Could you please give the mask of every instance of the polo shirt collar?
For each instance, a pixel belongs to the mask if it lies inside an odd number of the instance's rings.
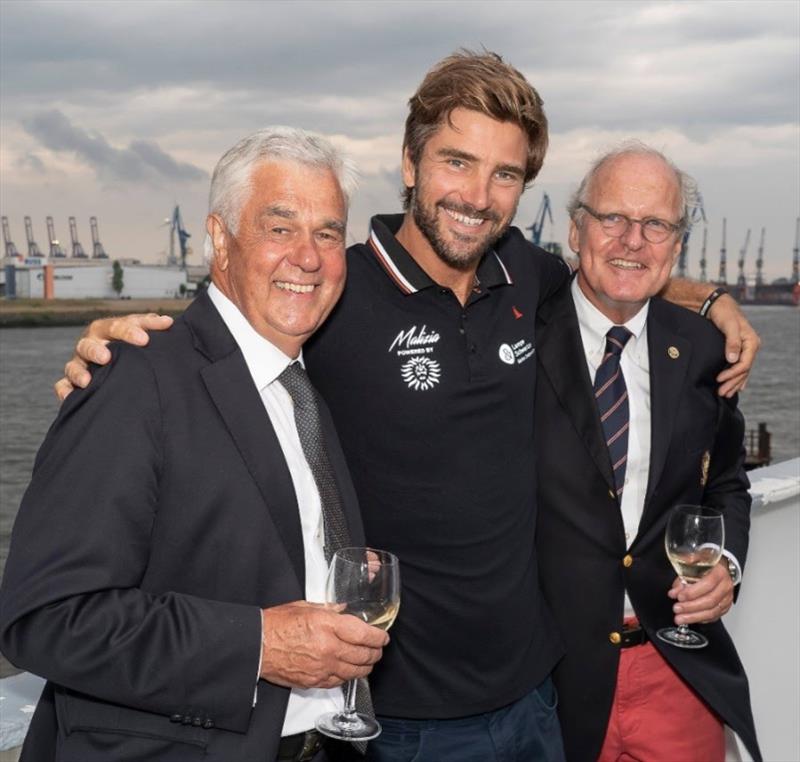
[[[389,276],[403,293],[410,294],[437,285],[397,240],[395,236],[403,221],[404,214],[376,215],[371,219],[368,242],[376,257]],[[494,249],[483,256],[477,270],[477,280],[482,288],[489,288],[513,283],[509,271]]]

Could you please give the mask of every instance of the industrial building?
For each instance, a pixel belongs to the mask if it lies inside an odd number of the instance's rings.
[[[64,247],[56,237],[53,218],[47,217],[48,246],[41,249],[35,241],[31,217],[24,218],[27,248],[25,255],[17,249],[10,234],[8,217],[2,216],[2,232],[5,257],[0,275],[0,297],[29,299],[130,299],[175,298],[193,295],[197,285],[208,273],[207,267],[187,265],[186,259],[191,250],[186,243],[190,235],[184,228],[178,205],[165,223],[170,226],[170,247],[166,265],[144,264],[134,259],[114,259],[107,253],[100,240],[96,216],[90,218],[92,245],[88,254],[79,240],[75,216],[69,218],[70,244]]]

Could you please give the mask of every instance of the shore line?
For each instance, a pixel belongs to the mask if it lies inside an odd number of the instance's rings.
[[[188,299],[129,299],[109,300],[87,299],[53,300],[31,299],[0,300],[0,328],[76,326],[82,326],[96,319],[132,313],[154,313],[170,315],[174,317],[180,315],[192,301]]]

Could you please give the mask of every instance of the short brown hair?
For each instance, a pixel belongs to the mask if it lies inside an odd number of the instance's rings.
[[[517,69],[504,62],[499,54],[488,51],[479,53],[462,49],[440,61],[427,74],[416,92],[409,101],[409,114],[406,121],[403,148],[408,154],[414,166],[418,166],[426,142],[456,107],[479,112],[497,120],[516,123],[528,137],[528,157],[524,180],[526,185],[535,178],[542,166],[548,143],[548,126],[541,98],[536,90]],[[410,203],[412,189],[407,187],[403,194],[405,209]]]

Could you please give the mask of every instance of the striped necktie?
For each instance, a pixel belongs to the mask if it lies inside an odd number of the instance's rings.
[[[594,384],[594,394],[612,465],[617,496],[620,500],[625,480],[628,445],[629,409],[627,388],[620,364],[620,357],[625,345],[633,334],[624,326],[613,326],[606,335],[606,345],[604,357],[596,373]]]

